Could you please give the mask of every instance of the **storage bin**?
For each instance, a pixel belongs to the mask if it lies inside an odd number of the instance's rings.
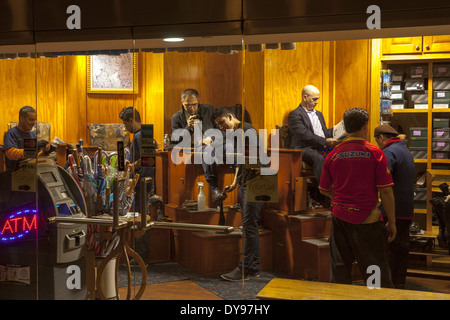
[[[449,159],[450,153],[450,152],[444,151],[435,151],[437,152],[433,152],[433,159]]]
[[[424,66],[422,65],[420,66],[414,66],[410,67],[410,77],[413,78],[424,78],[428,77],[428,66]]]
[[[392,100],[390,105],[391,109],[404,109],[408,107],[407,101],[405,100]]]
[[[450,99],[434,99],[433,102],[433,108],[436,109],[448,109],[450,106]]]
[[[433,129],[433,138],[450,138],[450,129],[448,128],[439,128],[437,129]]]
[[[449,156],[450,152],[446,151],[433,151],[433,159],[449,159]]]
[[[392,82],[403,82],[404,77],[404,73],[402,72],[393,72],[392,75]]]
[[[424,79],[407,79],[405,82],[405,90],[410,91],[422,91],[426,89],[426,85],[424,81]]]
[[[402,83],[393,83],[391,86],[391,90],[394,91],[399,91],[404,90],[404,84]]]
[[[411,153],[415,159],[427,159],[427,148],[419,147],[411,147],[410,149]]]
[[[436,99],[445,99],[449,100],[450,98],[450,91],[434,91],[433,94],[433,98]]]
[[[448,139],[434,138],[432,141],[432,150],[435,151],[450,151],[450,139]]]
[[[435,78],[433,81],[433,90],[436,91],[443,91],[450,90],[450,79],[440,78],[442,79]]]
[[[426,148],[427,146],[427,138],[425,137],[411,137],[410,146],[413,147],[421,147]]]
[[[450,77],[450,64],[434,64],[433,69],[433,76],[436,77]]]
[[[433,121],[433,128],[448,128],[450,127],[450,123],[449,118],[434,118]]]
[[[415,102],[422,103],[428,103],[428,92],[426,89],[426,91],[422,93],[423,92],[410,92],[410,100]]]
[[[404,100],[405,98],[405,96],[404,91],[391,91],[390,94],[390,99],[393,100]]]
[[[427,137],[427,127],[411,127],[410,129],[410,133],[411,137]]]
[[[428,109],[428,103],[426,102],[414,102],[414,109]]]

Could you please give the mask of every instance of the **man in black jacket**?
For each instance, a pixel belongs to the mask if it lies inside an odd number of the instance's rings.
[[[194,89],[187,89],[182,92],[181,99],[182,106],[180,111],[177,112],[172,116],[171,123],[172,132],[178,129],[187,129],[191,137],[192,146],[198,151],[205,151],[205,149],[213,143],[213,139],[210,137],[204,137],[204,133],[209,129],[213,128],[217,128],[213,119],[214,111],[215,111],[214,107],[208,104],[199,104],[199,92]],[[224,200],[227,196],[226,194],[221,192],[218,187],[217,168],[216,163],[209,164],[204,161],[202,156],[202,164],[207,182],[210,184],[213,201],[219,202]],[[195,127],[201,123],[201,137],[196,137]]]
[[[288,119],[288,124],[291,141],[291,149],[302,149],[302,160],[313,167],[314,174],[319,184],[324,160],[322,152],[327,147],[332,148],[337,145],[340,141],[333,138],[333,128],[327,129],[324,118],[321,112],[315,109],[320,98],[320,93],[318,89],[311,85],[306,85],[302,91],[302,100],[300,105],[289,114]]]

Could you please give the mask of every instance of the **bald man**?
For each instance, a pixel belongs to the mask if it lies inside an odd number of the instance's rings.
[[[302,160],[314,168],[314,174],[319,184],[324,160],[322,152],[325,148],[332,148],[340,142],[332,138],[333,132],[333,128],[328,129],[323,116],[321,112],[315,109],[318,104],[320,97],[320,91],[315,87],[311,85],[307,85],[302,90],[302,100],[299,106],[291,112],[288,117],[288,124],[291,140],[291,149],[302,149]]]

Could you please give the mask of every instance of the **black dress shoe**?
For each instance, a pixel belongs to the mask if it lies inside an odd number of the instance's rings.
[[[218,189],[213,189],[212,192],[212,200],[215,202],[220,202],[226,199],[227,197],[228,196],[224,193],[220,192],[220,190]]]

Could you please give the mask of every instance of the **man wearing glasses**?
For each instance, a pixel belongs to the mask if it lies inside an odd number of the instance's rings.
[[[182,108],[172,116],[171,123],[172,132],[178,129],[184,129],[190,132],[192,146],[198,151],[202,151],[213,143],[213,139],[210,137],[204,137],[204,134],[208,129],[217,128],[213,119],[215,109],[212,105],[199,103],[199,94],[197,90],[193,89],[187,89],[182,92],[181,97]],[[217,166],[215,163],[211,164],[208,164],[202,161],[202,165],[205,173],[206,180],[210,185],[213,201],[218,202],[222,201],[227,197],[226,194],[221,192],[218,187],[218,180],[216,170]],[[194,127],[201,123],[201,129],[202,137],[195,142]]]

